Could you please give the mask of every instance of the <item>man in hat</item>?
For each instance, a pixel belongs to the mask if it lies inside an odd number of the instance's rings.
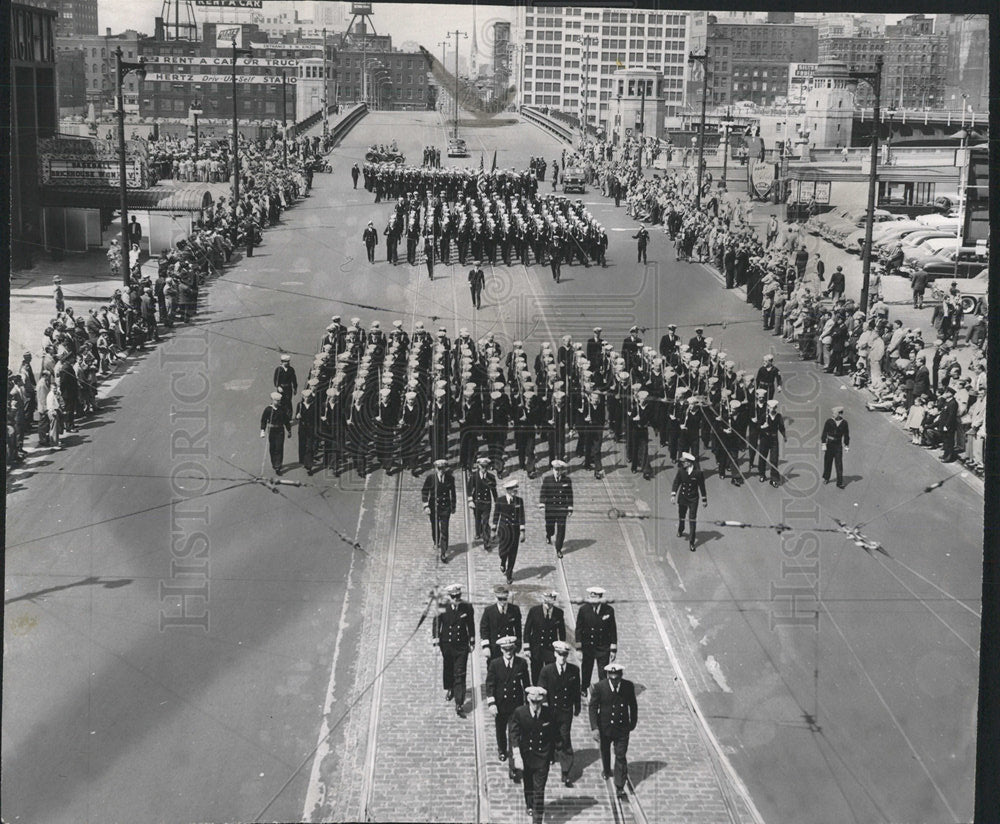
[[[774,364],[774,356],[770,353],[763,356],[763,364],[758,370],[756,376],[756,388],[763,388],[767,390],[767,400],[774,399],[776,392],[782,392],[782,380],[780,371]]]
[[[537,680],[539,686],[546,690],[549,706],[552,711],[557,727],[557,733],[555,749],[560,763],[563,784],[567,787],[572,787],[572,771],[574,756],[571,734],[572,719],[580,714],[581,704],[580,670],[576,665],[568,662],[571,646],[560,638],[551,644],[553,660],[543,667]]]
[[[522,622],[520,608],[515,604],[509,603],[510,588],[504,584],[499,584],[494,587],[495,602],[484,609],[480,622],[480,645],[489,662],[501,654],[499,639],[511,635],[515,640],[517,650],[520,650],[522,634]]]
[[[502,653],[491,660],[487,667],[485,690],[487,706],[494,719],[496,742],[500,762],[507,762],[511,753],[508,744],[508,723],[515,709],[523,704],[525,699],[525,690],[530,687],[527,662],[515,654],[518,639],[513,636],[505,636],[497,640]],[[511,780],[517,779],[512,758],[507,765]]]
[[[654,408],[649,402],[649,391],[641,390],[636,393],[636,404],[628,416],[627,423],[630,431],[627,438],[630,448],[630,456],[631,472],[636,473],[641,469],[644,480],[651,480],[652,474],[648,450],[649,436],[649,426],[653,425]]]
[[[56,311],[58,313],[62,313],[65,309],[64,294],[61,286],[62,278],[58,275],[53,277],[53,282],[55,286],[54,293],[54,299]]]
[[[553,472],[545,474],[541,486],[539,508],[543,510],[545,515],[545,525],[546,543],[551,544],[554,535],[557,557],[562,559],[567,520],[573,513],[573,489],[571,480],[565,473],[567,463],[557,458],[551,462]]]
[[[553,712],[542,704],[547,696],[546,690],[536,685],[525,689],[527,704],[516,708],[511,716],[508,729],[509,744],[512,751],[512,766],[523,774],[523,787],[527,811],[532,817],[533,824],[542,824],[544,813],[544,794],[548,776],[549,766],[553,759],[556,740],[556,726],[553,722]]]
[[[273,384],[276,390],[281,396],[281,405],[287,419],[291,420],[292,412],[292,398],[298,391],[296,372],[290,363],[291,356],[283,353],[280,357],[280,364],[275,369],[273,375]]]
[[[420,472],[419,468],[421,448],[426,422],[426,415],[424,405],[417,402],[418,396],[417,391],[409,390],[404,395],[404,401],[399,420],[398,431],[399,455],[401,464],[404,468],[408,468],[414,476],[418,476]]]
[[[433,621],[432,632],[433,644],[439,647],[443,661],[443,687],[446,691],[445,701],[455,700],[457,716],[465,718],[464,710],[468,656],[475,648],[475,628],[473,607],[469,603],[462,601],[462,587],[456,583],[445,588],[448,599],[446,603],[438,606],[438,613]]]
[[[582,656],[581,675],[581,693],[586,694],[589,689],[595,661],[600,669],[614,661],[617,654],[617,626],[614,608],[605,599],[605,590],[601,587],[593,586],[587,589],[587,598],[578,610],[575,627],[576,637]]]
[[[770,484],[777,489],[781,477],[777,467],[779,458],[779,434],[786,443],[787,439],[782,415],[778,410],[778,401],[773,399],[767,401],[767,413],[759,424],[758,443],[758,453],[759,457],[758,470],[760,483],[766,481],[766,469],[770,465]]]
[[[699,326],[695,330],[695,336],[690,339],[688,345],[691,358],[694,360],[702,361],[708,348],[708,344],[707,340],[704,336],[704,328]]]
[[[375,228],[373,221],[369,221],[366,228],[363,233],[363,240],[365,244],[369,263],[375,263],[375,251],[378,241],[378,234]]]
[[[430,409],[430,435],[432,459],[446,459],[448,452],[448,437],[451,421],[451,406],[452,400],[444,386],[435,386],[433,394],[434,399]]]
[[[595,686],[589,705],[590,726],[600,747],[604,779],[613,777],[619,799],[626,799],[625,787],[628,775],[627,753],[630,735],[637,725],[638,711],[634,683],[623,678],[623,667],[615,662],[604,667],[607,676]],[[612,747],[615,755],[614,771],[612,775],[611,758]]]
[[[822,430],[821,440],[824,446],[824,458],[823,479],[825,484],[830,483],[831,467],[836,466],[836,482],[839,489],[844,489],[843,468],[843,451],[849,448],[850,438],[848,422],[843,418],[844,408],[839,406],[832,408],[833,417],[827,419]]]
[[[282,395],[276,391],[270,394],[271,404],[264,409],[261,416],[260,438],[267,436],[271,463],[276,475],[282,475],[283,453],[283,429],[287,431],[287,437],[291,439],[291,424],[289,416],[285,414],[282,402]]]
[[[647,249],[649,238],[649,233],[645,226],[640,225],[638,232],[631,237],[637,240],[637,263],[647,264]]]
[[[940,435],[943,452],[941,458],[942,462],[949,463],[953,462],[957,459],[956,444],[956,434],[959,423],[959,405],[956,399],[956,389],[952,383],[942,389],[942,398],[939,404],[939,411],[934,425]]]
[[[478,310],[481,309],[481,297],[483,289],[485,285],[485,275],[482,266],[482,262],[477,260],[474,267],[470,271],[468,275],[473,307]]]
[[[316,440],[318,421],[318,405],[313,402],[313,389],[307,387],[303,389],[301,398],[297,406],[295,417],[298,424],[298,440],[299,462],[306,470],[308,475],[313,475],[313,464],[316,448]]]
[[[471,473],[467,482],[467,498],[468,508],[473,511],[475,527],[475,540],[483,539],[484,550],[489,551],[490,537],[490,514],[492,505],[497,499],[497,484],[496,477],[489,471],[490,459],[485,457],[481,457],[476,460],[476,470]]]
[[[703,472],[695,466],[695,456],[689,452],[684,452],[680,457],[680,465],[672,486],[671,503],[678,503],[678,537],[684,536],[684,518],[688,518],[690,528],[689,547],[692,552],[696,550],[696,525],[699,497],[703,506],[707,506],[707,496]]]
[[[532,682],[538,686],[540,673],[545,665],[554,662],[553,642],[565,642],[566,633],[564,613],[562,609],[556,606],[557,593],[555,589],[542,592],[543,603],[532,606],[528,611],[524,626],[524,640],[523,651],[530,655]]]
[[[450,516],[456,511],[456,497],[454,476],[444,459],[434,460],[434,469],[424,481],[421,494],[424,512],[430,517],[433,545],[440,553],[441,562],[447,563]]]
[[[842,299],[845,291],[845,277],[842,266],[837,266],[834,272],[831,274],[827,291],[828,295],[834,298],[835,301]]]
[[[523,499],[517,495],[518,485],[517,480],[511,480],[504,484],[504,494],[497,499],[493,517],[494,536],[499,550],[501,572],[505,574],[508,584],[513,581],[513,571],[520,543],[525,539],[525,513]],[[488,524],[484,528],[488,536]]]

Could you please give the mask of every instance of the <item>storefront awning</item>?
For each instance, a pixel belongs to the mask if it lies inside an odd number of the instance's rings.
[[[130,211],[197,212],[208,208],[213,202],[213,195],[204,184],[181,184],[172,186],[159,186],[147,189],[136,189],[127,191],[127,206]],[[99,208],[117,210],[120,206],[120,195],[117,190],[105,188],[79,188],[67,189],[44,186],[41,190],[41,206],[95,209]]]

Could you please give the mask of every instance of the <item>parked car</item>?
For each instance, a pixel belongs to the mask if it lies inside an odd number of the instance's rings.
[[[874,248],[886,238],[900,238],[905,236],[908,232],[925,230],[929,228],[915,221],[905,220],[901,221],[884,222],[873,226],[872,241]],[[863,226],[849,233],[845,238],[845,250],[861,254],[865,238],[865,227]]]
[[[821,215],[816,215],[807,222],[807,230],[816,232],[831,242],[843,247],[847,242],[848,236],[856,230],[865,227],[867,210],[855,210],[844,207]],[[874,213],[874,223],[878,224],[894,222],[898,222],[897,216],[883,209],[876,209]],[[808,226],[811,221],[814,228]]]
[[[929,280],[942,279],[969,279],[987,269],[989,263],[988,256],[981,248],[965,246],[958,250],[945,250],[923,262],[918,271],[922,271],[927,274]]]
[[[448,140],[447,151],[447,157],[468,157],[469,153],[466,142],[462,139],[458,138],[452,138]]]
[[[912,235],[916,232],[927,231],[927,227],[919,223],[916,227],[886,232],[880,235],[877,241],[873,238],[873,249],[879,250],[886,249],[890,249],[897,243],[901,243],[908,237]],[[958,229],[957,224],[949,227],[942,227],[940,231],[947,231],[953,235]]]
[[[576,192],[581,193],[585,193],[586,176],[583,169],[576,167],[569,167],[562,173],[563,193],[569,193]]]
[[[949,213],[947,214],[930,214],[918,216],[916,220],[931,228],[936,228],[957,223],[958,219],[957,213]]]
[[[933,233],[929,235],[922,233],[915,233],[903,240],[902,247],[904,255],[903,268],[912,271],[920,267],[926,260],[955,248],[956,242],[956,236],[952,234],[940,233]],[[921,235],[914,243],[914,235]]]
[[[978,274],[964,281],[956,282],[959,288],[959,298],[962,309],[965,314],[987,314],[987,305],[989,285],[989,269],[984,269]],[[931,295],[933,300],[943,300],[945,296],[945,290],[934,286]],[[942,285],[946,279],[942,278]]]

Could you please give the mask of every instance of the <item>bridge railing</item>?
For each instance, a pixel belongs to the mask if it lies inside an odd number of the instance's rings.
[[[362,102],[354,105],[353,109],[349,109],[342,114],[337,124],[331,127],[331,133],[336,132],[343,126],[344,130],[337,133],[341,136],[354,125],[361,116],[368,111],[367,104]],[[293,138],[303,134],[320,122],[323,117],[323,111],[320,109],[289,128],[290,137]],[[335,104],[331,104],[330,111]]]
[[[531,107],[523,106],[520,111],[522,118],[538,126],[551,134],[557,138],[571,144],[575,143],[576,137],[576,133],[571,129],[554,119]]]

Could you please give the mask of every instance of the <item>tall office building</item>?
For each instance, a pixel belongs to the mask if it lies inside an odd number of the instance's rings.
[[[987,112],[989,105],[989,17],[985,15],[956,14],[952,15],[936,15],[936,30],[946,38],[947,48],[944,88],[944,106],[952,110],[971,107],[974,112]]]
[[[67,37],[91,35],[98,35],[98,0],[31,0],[27,5],[51,10],[57,12],[55,23],[55,33],[57,37]]]
[[[662,72],[664,79],[664,116],[676,116],[683,106],[687,65],[689,13],[685,12],[568,7],[522,6],[517,9],[514,40],[523,44],[523,76],[516,77],[523,105],[546,106],[577,116],[585,111],[588,123],[609,129],[614,115],[614,95],[613,74],[616,69],[654,69]]]
[[[882,105],[909,108],[940,108],[950,104],[945,99],[945,79],[948,57],[948,35],[934,32],[934,21],[922,15],[911,15],[894,25],[886,26],[880,35],[856,30],[852,36],[818,37],[818,62],[841,61],[860,70],[872,70],[877,55],[882,55],[884,60],[882,79]],[[858,86],[856,102],[858,106],[869,107],[873,102],[873,93],[866,83]]]

